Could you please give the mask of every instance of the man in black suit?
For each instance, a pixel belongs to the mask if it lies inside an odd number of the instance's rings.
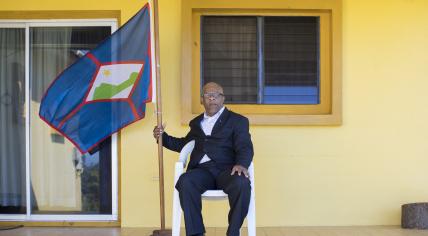
[[[221,189],[228,195],[230,210],[228,216],[229,226],[227,232],[227,236],[239,236],[239,231],[248,212],[251,192],[248,169],[253,157],[253,147],[249,131],[249,120],[243,116],[228,110],[223,104],[225,99],[221,85],[212,82],[206,84],[203,88],[202,102],[206,111],[189,122],[190,130],[186,137],[178,138],[169,135],[161,128],[155,127],[153,131],[156,140],[162,135],[164,147],[179,153],[187,142],[195,139],[195,147],[191,155],[187,170],[179,179],[175,187],[179,191],[180,201],[184,214],[186,231],[186,235],[203,235],[205,231],[201,211],[202,207],[201,194],[210,189]]]

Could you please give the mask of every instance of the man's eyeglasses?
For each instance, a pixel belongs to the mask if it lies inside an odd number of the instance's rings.
[[[221,97],[222,96],[224,96],[224,94],[220,93],[205,93],[204,92],[203,97],[207,99],[212,98],[217,99]]]

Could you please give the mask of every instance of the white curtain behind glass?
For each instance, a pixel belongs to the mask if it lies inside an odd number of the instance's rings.
[[[25,204],[25,113],[25,33],[24,29],[5,29],[0,29],[0,207],[14,207],[23,208]]]
[[[30,64],[31,82],[31,88],[32,100],[35,102],[40,103],[45,91],[58,74],[68,66],[77,57],[72,54],[70,46],[71,46],[71,39],[72,29],[68,27],[45,27],[43,28],[31,28],[31,60]]]
[[[72,31],[71,27],[40,27],[35,28],[30,28],[30,66],[31,100],[30,109],[31,119],[31,182],[34,192],[32,207],[32,212],[37,213],[40,211],[81,211],[81,189],[80,176],[77,175],[72,158],[74,153],[72,144],[57,134],[38,117],[38,113],[42,97],[52,81],[70,64],[77,58],[72,52],[71,45]]]

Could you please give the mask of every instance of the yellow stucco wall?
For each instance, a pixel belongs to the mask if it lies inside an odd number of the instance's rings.
[[[428,121],[428,100],[425,95],[428,87],[428,60],[426,55],[428,51],[428,0],[343,0],[343,125],[334,127],[251,126],[255,150],[257,226],[313,225],[396,225],[400,223],[400,205],[407,202],[428,201]],[[122,132],[121,191],[121,214],[123,226],[138,226],[153,227],[159,225],[159,214],[156,148],[151,133],[156,120],[150,105],[145,119],[127,128]],[[160,29],[164,119],[170,134],[184,135],[188,128],[180,125],[181,15],[181,0],[160,0]],[[46,0],[32,1],[0,1],[0,10],[84,10],[91,9],[122,10],[122,23],[131,16],[143,5],[145,1],[117,0],[104,1],[86,0],[63,1]],[[206,226],[224,226],[227,222],[227,202],[210,202],[203,204]],[[169,151],[165,151],[167,226],[171,223],[173,165],[177,155]],[[274,7],[279,0],[252,1],[233,1],[242,5],[257,2],[267,2],[268,7]],[[221,0],[220,5],[230,1]]]

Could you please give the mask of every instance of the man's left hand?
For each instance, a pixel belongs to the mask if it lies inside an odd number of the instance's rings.
[[[243,173],[247,179],[248,177],[249,179],[249,173],[247,169],[247,168],[244,167],[240,165],[235,165],[232,169],[231,175],[234,175],[236,171],[240,177],[241,173]]]

